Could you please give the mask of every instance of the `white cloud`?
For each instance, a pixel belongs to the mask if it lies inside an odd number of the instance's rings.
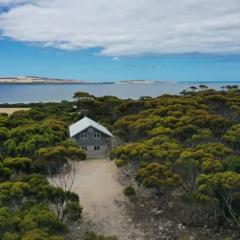
[[[14,40],[39,44],[43,46],[48,46],[68,50],[94,48],[98,47],[101,48],[100,54],[106,55],[114,57],[119,56],[133,56],[145,54],[157,54],[180,53],[198,52],[203,53],[240,53],[240,7],[239,0],[131,0],[58,0],[0,0],[0,6],[6,4],[10,5],[15,4],[8,12],[0,13],[0,32],[3,37],[8,37]]]

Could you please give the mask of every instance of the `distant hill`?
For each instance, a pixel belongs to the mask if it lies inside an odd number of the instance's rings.
[[[47,78],[43,77],[29,76],[25,76],[21,77],[0,77],[0,84],[54,84],[76,84],[87,83],[89,82],[79,80],[63,79]]]
[[[64,79],[52,78],[33,76],[24,76],[18,77],[20,76],[16,77],[0,77],[0,84],[155,84],[162,83],[163,81],[143,80],[125,80],[113,82],[104,82],[106,81],[99,82],[95,82],[82,80]]]
[[[125,84],[149,84],[158,83],[162,83],[161,81],[147,80],[122,80],[124,81],[120,81],[116,83]]]

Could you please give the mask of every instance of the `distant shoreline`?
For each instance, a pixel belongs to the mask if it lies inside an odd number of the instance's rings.
[[[196,82],[190,81],[180,81],[179,83],[194,84],[222,84],[220,83],[224,84],[228,84],[239,83],[240,85],[240,80],[238,81],[206,81],[208,82],[204,81],[194,81]]]
[[[240,84],[240,81],[230,81],[232,82],[226,81],[214,81],[206,82],[202,81],[196,82],[187,81],[173,82],[167,82],[169,81],[163,82],[155,82],[157,81],[149,82],[130,82],[132,81],[127,82],[123,82],[119,81],[121,82],[0,82],[0,85],[109,85],[113,84],[124,85],[143,85],[160,84],[164,83],[173,84],[194,84],[192,85],[201,84],[206,84],[204,85],[213,84],[225,84],[229,85],[234,84]]]
[[[95,96],[101,97],[106,96],[115,96],[122,99],[137,99],[143,96],[157,97],[165,94],[178,95],[183,91],[191,90],[191,86],[195,86],[197,90],[202,90],[201,85],[207,85],[208,89],[223,90],[223,85],[225,90],[228,89],[226,86],[231,86],[236,85],[240,86],[240,83],[232,82],[211,83],[207,83],[199,84],[201,83],[183,82],[163,82],[161,83],[154,83],[150,84],[142,83],[126,84],[118,83],[110,83],[105,84],[99,83],[95,84],[93,83],[70,84],[48,83],[13,83],[9,84],[5,83],[0,85],[0,103],[22,103],[51,102],[72,101],[74,93],[79,91],[83,92],[87,92]]]
[[[80,83],[76,82],[68,82],[70,83],[66,82],[59,83],[53,82],[0,82],[0,85],[92,85],[101,84],[105,85],[106,84],[115,84],[115,82],[108,82],[92,83],[87,83],[87,82],[85,83],[79,82]]]
[[[109,85],[113,84],[124,85],[142,85],[165,84],[190,84],[195,85],[200,84],[198,85],[219,84],[224,84],[228,85],[233,84],[240,84],[240,80],[230,81],[176,81],[168,79],[162,80],[137,79],[127,80],[108,81],[104,81],[104,80],[99,82],[97,81],[74,79],[64,79],[52,78],[33,76],[17,76],[7,77],[1,76],[0,79],[0,85]]]
[[[63,79],[50,78],[33,76],[24,76],[22,77],[0,77],[0,85],[5,84],[15,84],[26,85],[26,84],[30,85],[49,84],[153,84],[157,84],[162,83],[165,81],[148,80],[144,80],[138,79],[134,80],[130,80],[110,81],[100,81],[102,82],[83,80]]]

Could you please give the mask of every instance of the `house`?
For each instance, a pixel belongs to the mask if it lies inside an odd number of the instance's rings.
[[[100,124],[94,121],[87,117],[84,117],[84,118],[75,123],[69,127],[70,137],[70,138],[75,139],[78,145],[82,147],[86,152],[87,156],[87,158],[93,158],[104,157],[108,154],[112,147],[112,140],[113,136],[109,130]]]

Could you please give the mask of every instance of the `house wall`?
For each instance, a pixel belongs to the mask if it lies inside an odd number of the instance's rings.
[[[92,127],[89,127],[75,136],[76,137],[73,137],[79,146],[88,148],[87,149],[86,151],[87,155],[87,158],[91,158],[102,157],[106,156],[107,154],[111,149],[111,137],[97,130]],[[95,146],[99,146],[99,150],[94,149]],[[97,138],[96,139],[95,134],[99,134],[99,138]],[[86,134],[86,138],[82,136]]]

